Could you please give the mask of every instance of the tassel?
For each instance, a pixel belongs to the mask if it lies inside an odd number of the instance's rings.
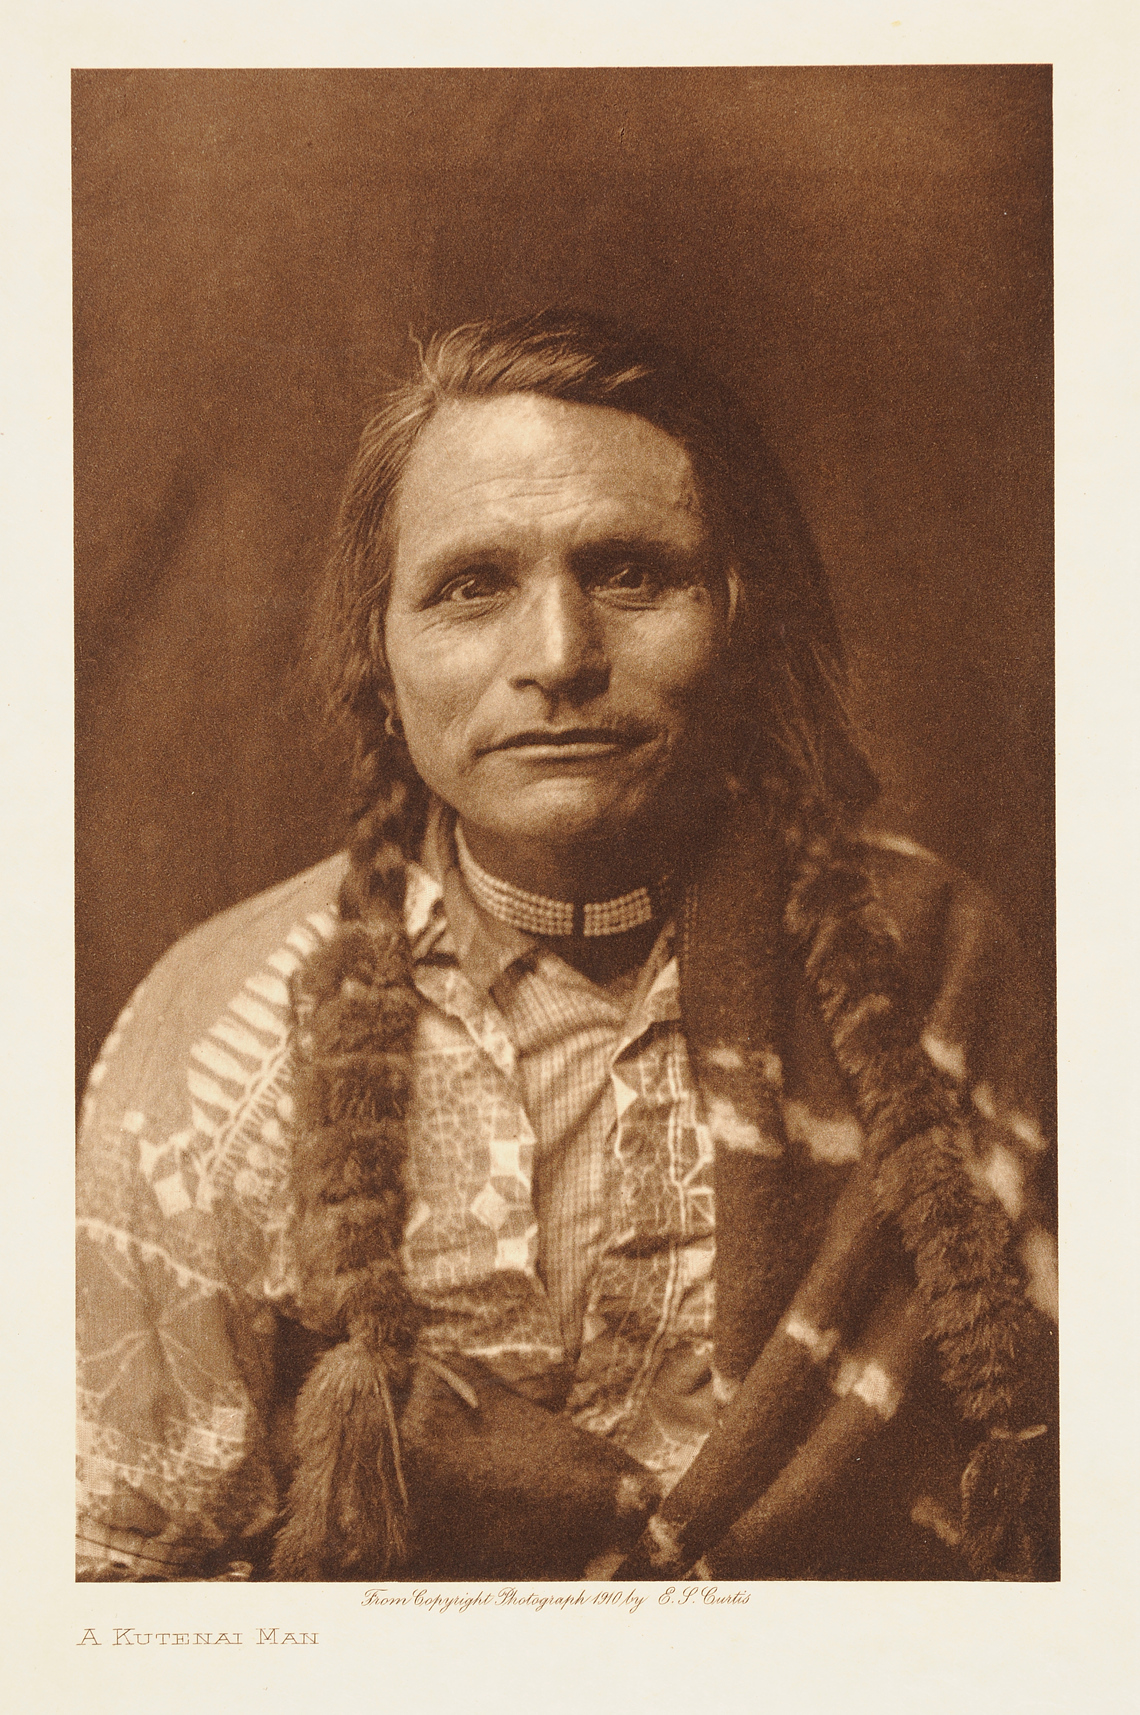
[[[272,1563],[275,1579],[309,1581],[383,1577],[407,1556],[408,1508],[392,1389],[406,1386],[418,1318],[399,1265],[406,1212],[406,1112],[411,1080],[411,1047],[418,1008],[399,908],[403,890],[402,859],[389,834],[405,802],[398,791],[381,807],[354,860],[367,858],[366,875],[350,872],[354,883],[374,883],[368,922],[350,920],[297,971],[293,985],[294,1028],[293,1201],[289,1230],[296,1264],[298,1311],[306,1325],[344,1340],[320,1360],[299,1393],[293,1426],[297,1464]],[[341,903],[361,910],[368,897]]]
[[[288,1520],[277,1536],[273,1560],[273,1578],[287,1582],[381,1578],[404,1558],[407,1545],[407,1493],[402,1472],[398,1429],[383,1359],[360,1333],[329,1351],[315,1367],[298,1396],[294,1429],[298,1463],[291,1487]]]
[[[1036,1476],[1035,1429],[1026,1434],[995,1437],[981,1443],[972,1456],[961,1479],[962,1519],[962,1547],[973,1575],[978,1580],[1032,1581],[1039,1575],[1031,1542],[1023,1521]]]

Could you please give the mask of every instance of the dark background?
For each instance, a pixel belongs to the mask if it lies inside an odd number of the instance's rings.
[[[491,312],[571,302],[616,313],[700,346],[754,405],[789,466],[828,567],[859,688],[856,705],[886,787],[879,819],[960,863],[991,888],[1040,958],[1047,959],[1052,911],[1050,81],[1047,67],[77,72],[74,87],[79,1056],[82,1071],[132,988],[171,940],[211,913],[303,867],[340,844],[341,763],[319,742],[302,697],[305,616],[339,486],[370,397],[408,366],[408,337]]]

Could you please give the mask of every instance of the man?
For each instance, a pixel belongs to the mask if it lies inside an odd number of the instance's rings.
[[[875,785],[844,716],[838,646],[823,574],[780,472],[725,389],[647,342],[586,318],[547,315],[447,334],[366,427],[341,510],[318,627],[331,703],[355,733],[360,815],[347,853],[206,925],[170,953],[132,1001],[94,1074],[82,1156],[83,1576],[280,1578],[661,1576],[1038,1578],[1053,1576],[1048,1252],[1027,1172],[1042,1155],[1031,1097],[1033,1007],[1004,930],[970,884],[904,843],[857,837]]]

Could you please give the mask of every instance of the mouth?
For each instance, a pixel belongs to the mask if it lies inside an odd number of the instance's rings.
[[[546,728],[523,731],[484,748],[480,754],[496,751],[519,751],[538,759],[569,760],[610,755],[632,749],[645,742],[651,735],[641,728],[577,727],[558,729]]]

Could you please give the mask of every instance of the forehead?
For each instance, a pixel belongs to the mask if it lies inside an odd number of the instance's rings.
[[[422,431],[406,465],[397,495],[395,517],[398,560],[434,549],[442,538],[521,533],[587,539],[599,534],[665,536],[679,543],[697,545],[704,533],[691,464],[685,449],[667,433],[637,416],[603,407],[563,402],[525,393],[492,399],[450,401],[441,406]]]

